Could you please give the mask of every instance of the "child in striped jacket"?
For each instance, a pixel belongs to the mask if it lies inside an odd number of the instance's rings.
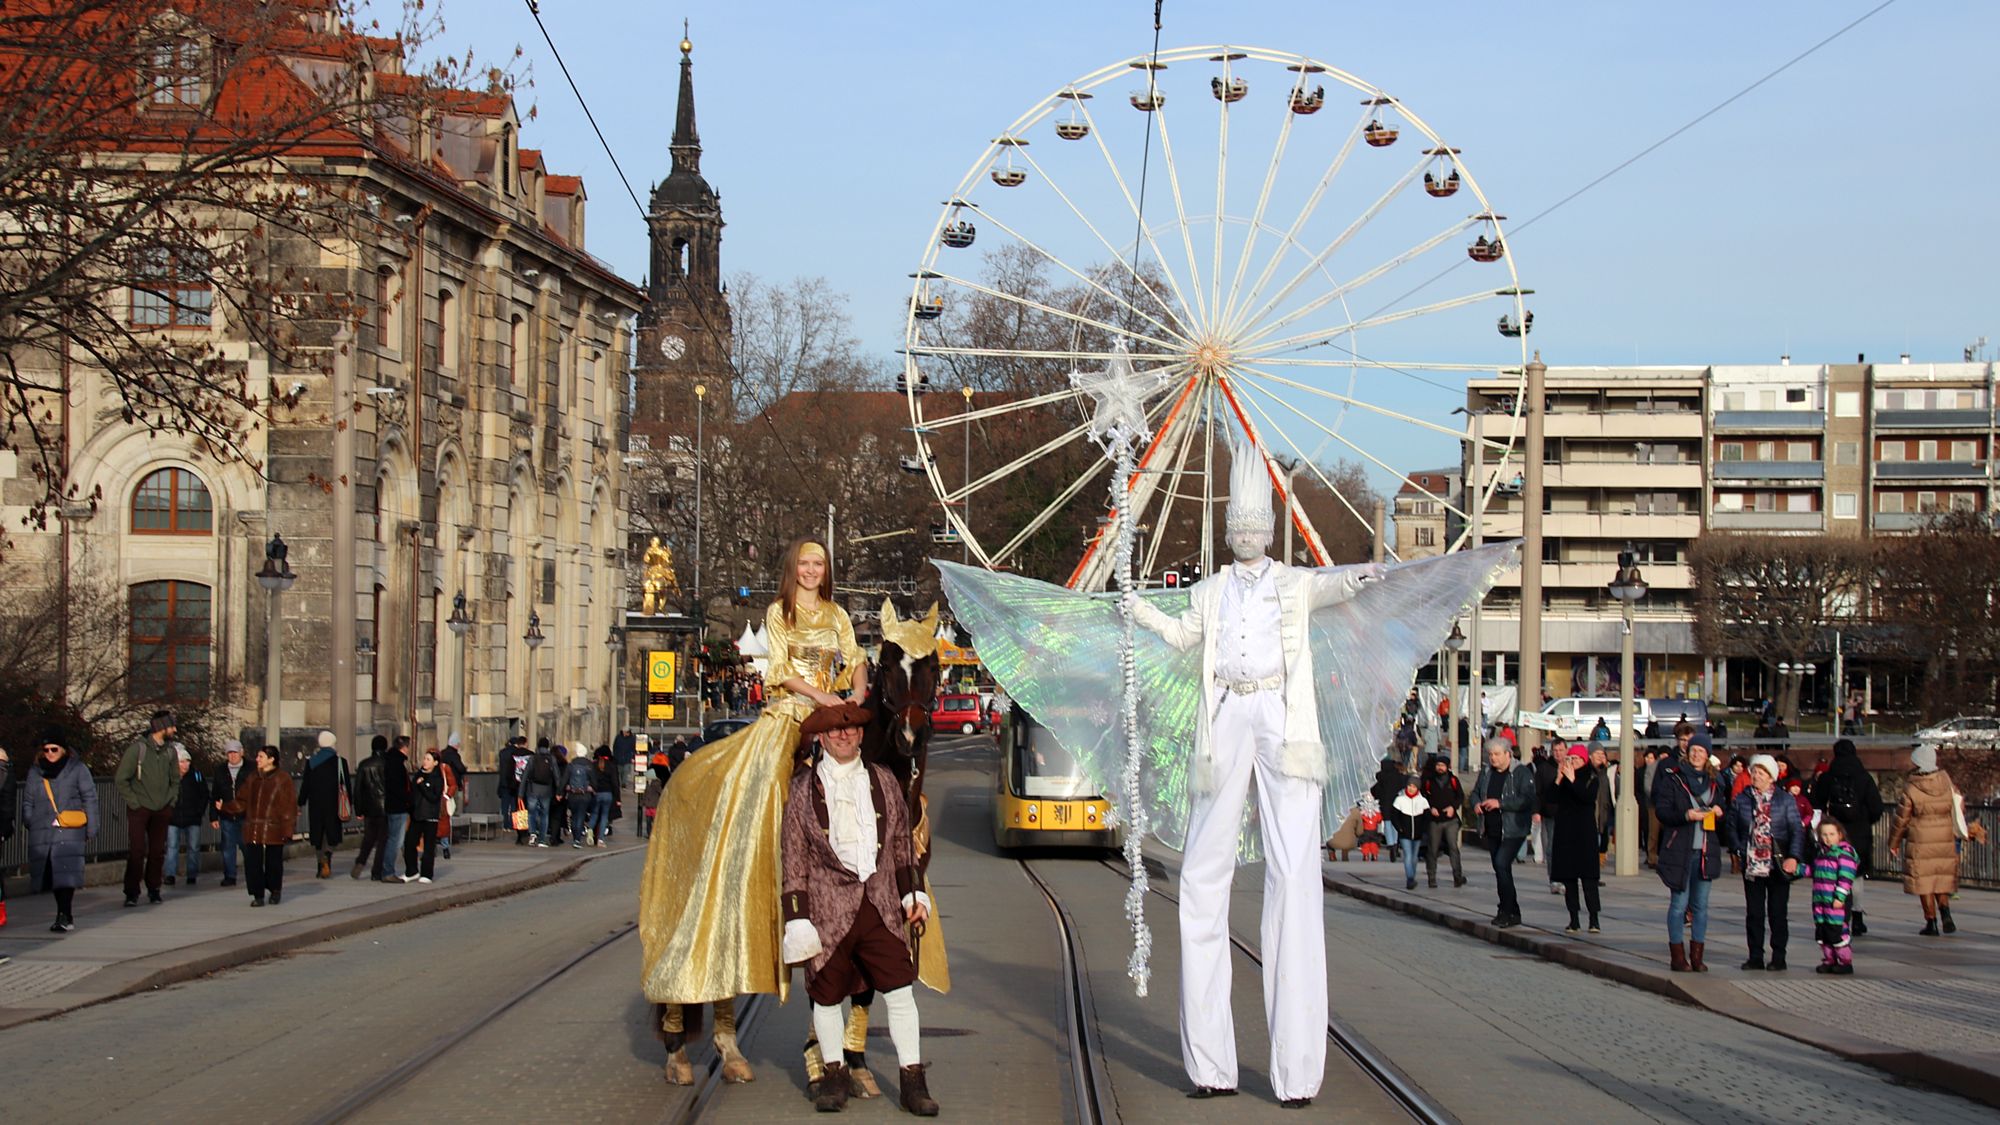
[[[1851,975],[1853,971],[1849,910],[1854,882],[1858,876],[1857,854],[1848,841],[1846,831],[1838,820],[1827,816],[1819,826],[1820,852],[1813,864],[1812,885],[1812,910],[1816,939],[1821,948],[1823,963],[1814,970],[1820,974]]]

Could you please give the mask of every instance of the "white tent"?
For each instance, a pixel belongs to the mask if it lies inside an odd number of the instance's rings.
[[[767,674],[769,669],[768,661],[769,653],[768,643],[762,634],[756,630],[753,623],[747,622],[742,636],[736,641],[736,647],[739,654],[750,661],[751,665],[759,675]]]

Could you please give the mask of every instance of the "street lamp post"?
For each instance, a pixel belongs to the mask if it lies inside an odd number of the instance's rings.
[[[1638,813],[1635,794],[1634,731],[1635,718],[1634,689],[1635,670],[1634,605],[1648,590],[1636,565],[1635,551],[1627,550],[1619,553],[1617,572],[1608,590],[1620,602],[1622,623],[1619,750],[1619,782],[1615,813],[1615,873],[1620,876],[1635,876],[1638,871]]]
[[[462,590],[455,594],[446,624],[459,643],[460,667],[458,671],[456,721],[461,733],[468,724],[469,696],[468,686],[469,668],[467,637],[474,624],[467,611],[467,600]]]
[[[960,500],[962,549],[962,563],[969,564],[969,511],[971,474],[970,451],[970,435],[971,427],[969,421],[963,424],[964,434],[964,467],[966,492]],[[967,416],[971,412],[974,392],[970,385],[961,388]]]
[[[280,595],[294,585],[296,577],[287,560],[288,548],[281,536],[274,533],[268,543],[263,566],[255,575],[258,584],[270,593],[267,627],[266,694],[266,740],[269,745],[281,747],[281,632]]]
[[[695,447],[696,487],[694,581],[693,594],[695,610],[697,657],[706,635],[705,604],[702,599],[703,499],[705,456],[703,443],[706,385],[698,383],[694,388],[697,399],[697,435]],[[695,676],[697,729],[705,728],[705,661],[700,673]]]
[[[526,734],[530,749],[535,748],[538,720],[538,671],[536,653],[546,638],[540,627],[539,614],[532,611],[527,629],[523,639],[528,649],[527,688],[528,706],[526,720]]]
[[[1466,748],[1457,744],[1455,722],[1461,718],[1461,704],[1456,700],[1458,654],[1467,646],[1467,639],[1458,622],[1454,620],[1451,632],[1445,640],[1446,660],[1445,697],[1450,705],[1445,721],[1446,729],[1441,733],[1444,744],[1454,747],[1454,768],[1461,768]],[[1468,722],[1468,732],[1473,729]]]
[[[623,682],[625,667],[624,638],[620,628],[614,624],[608,633],[605,643],[613,664],[609,677],[612,700],[610,712],[611,726],[611,741],[615,741],[622,728],[621,715],[625,701]]]

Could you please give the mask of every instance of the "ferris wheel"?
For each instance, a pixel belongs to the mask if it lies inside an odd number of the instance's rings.
[[[1382,483],[1428,463],[1459,462],[1466,378],[1515,379],[1511,406],[1518,415],[1532,318],[1499,215],[1460,154],[1401,100],[1351,74],[1294,52],[1244,47],[1183,47],[1110,65],[1058,88],[996,134],[945,202],[912,279],[901,381],[918,450],[903,467],[926,475],[943,511],[932,536],[991,568],[1016,568],[1031,548],[1068,550],[1068,585],[1100,589],[1109,577],[1116,520],[1101,504],[1108,464],[1088,440],[1089,418],[1066,374],[1105,367],[1119,354],[1161,378],[1147,411],[1152,433],[1130,485],[1142,574],[1191,560],[1206,571],[1215,555],[1232,441],[1261,456],[1308,559],[1327,561],[1326,543],[1308,510],[1372,527],[1374,520],[1337,489],[1330,467],[1345,461]],[[1482,470],[1463,496],[1423,491],[1466,529],[1508,472]],[[1482,461],[1507,468],[1515,426],[1487,426]]]

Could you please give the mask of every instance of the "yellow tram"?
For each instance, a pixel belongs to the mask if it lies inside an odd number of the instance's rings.
[[[1108,826],[1112,811],[1111,804],[1084,773],[1074,757],[1045,729],[1016,704],[1009,707],[998,734],[1000,752],[993,812],[994,841],[999,848],[1056,847],[1121,848],[1122,828]]]

